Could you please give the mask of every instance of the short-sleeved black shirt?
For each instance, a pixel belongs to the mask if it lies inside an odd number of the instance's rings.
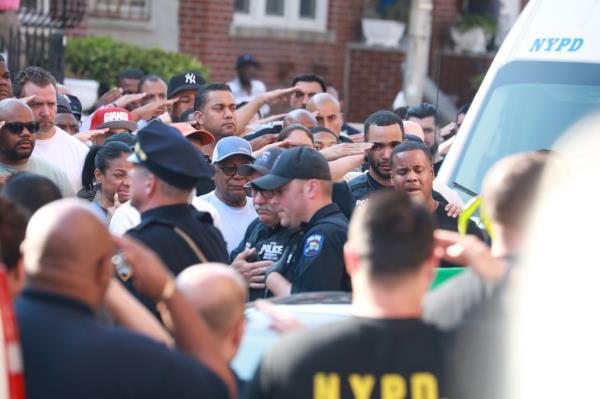
[[[366,172],[356,177],[348,182],[353,195],[357,203],[364,201],[372,192],[380,190],[392,190],[394,186],[384,186],[379,183],[371,176],[369,172]]]
[[[439,202],[438,206],[434,213],[434,217],[436,221],[437,228],[457,232],[458,230],[458,219],[448,216],[445,207],[448,203]],[[471,234],[476,236],[485,242],[485,236],[474,221],[470,220],[467,227],[467,234]],[[442,261],[440,267],[447,267],[466,266],[464,265],[457,265],[446,261]]]
[[[156,252],[175,276],[188,266],[202,262],[189,244],[178,234],[174,231],[174,227],[178,227],[189,235],[203,253],[208,261],[215,262],[227,263],[228,257],[225,243],[220,232],[212,223],[212,219],[208,213],[198,211],[191,204],[178,204],[155,208],[142,213],[140,224],[126,233],[141,241]]]
[[[343,246],[347,239],[348,221],[339,209],[337,205],[332,203],[322,208],[316,212],[308,223],[304,223],[294,235],[280,261],[285,262],[284,275],[292,284],[291,293],[319,291],[351,291],[349,277],[346,272],[343,257]]]
[[[181,229],[190,237],[210,262],[228,263],[228,256],[225,242],[220,232],[212,223],[212,218],[209,213],[199,211],[189,204],[178,204],[155,208],[142,213],[140,224],[127,232],[127,234],[141,241],[147,246],[156,252],[161,259],[175,276],[187,267],[201,262],[190,245],[180,235],[175,232],[174,227]],[[133,284],[134,277],[124,285],[154,314],[158,317],[155,304],[150,300],[136,291]]]
[[[26,289],[15,305],[21,339],[27,398],[114,398],[228,398],[228,392],[220,379],[200,363],[183,353],[169,348],[151,339],[125,330],[119,327],[104,325],[94,317],[93,311],[85,304],[74,299],[43,291]]]
[[[340,209],[340,210],[348,220],[350,219],[354,209],[356,201],[348,184],[344,180],[339,182],[334,182],[332,186],[332,202],[336,204]]]
[[[284,399],[307,398],[356,398],[360,397],[373,398],[391,397],[414,398],[444,398],[445,394],[443,371],[444,357],[444,337],[441,332],[417,319],[376,319],[353,317],[346,320],[323,326],[318,329],[305,331],[285,337],[267,352],[246,392],[245,398]],[[399,394],[405,390],[405,395]]]
[[[234,260],[237,255],[247,249],[252,248],[256,248],[256,254],[253,258],[247,260],[252,262],[265,260],[276,261],[280,259],[293,233],[294,232],[279,225],[272,228],[262,223],[258,217],[249,225],[243,238],[238,247],[231,252],[230,257],[230,263]],[[249,301],[251,301],[268,296],[265,289],[249,289]]]

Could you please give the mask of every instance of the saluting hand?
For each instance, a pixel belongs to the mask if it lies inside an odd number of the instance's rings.
[[[487,245],[477,237],[473,235],[462,236],[456,232],[438,229],[434,233],[436,247],[440,257],[449,262],[467,266],[486,280],[496,282],[500,280],[506,271],[507,265],[504,260],[492,256],[490,249]]]

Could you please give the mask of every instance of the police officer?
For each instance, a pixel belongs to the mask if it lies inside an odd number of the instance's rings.
[[[292,293],[332,290],[350,290],[349,278],[346,272],[343,259],[343,246],[347,238],[348,220],[332,201],[332,179],[327,161],[318,151],[304,147],[297,147],[285,151],[275,163],[270,173],[251,182],[251,186],[260,190],[269,191],[271,205],[278,210],[281,225],[290,229],[298,229],[280,260],[267,270],[266,284],[268,289],[278,296],[288,295]]]
[[[250,287],[249,296],[250,301],[268,296],[268,292],[265,288],[265,271],[274,262],[280,259],[294,231],[281,226],[278,212],[270,204],[270,191],[263,191],[247,185],[248,195],[252,197],[254,207],[258,216],[248,227],[243,239],[238,246],[230,255],[231,266],[243,275]],[[268,173],[279,156],[284,150],[280,148],[271,148],[261,153],[254,164],[248,164],[240,166],[239,173],[255,179]]]
[[[219,230],[215,228],[209,214],[197,211],[189,202],[196,183],[203,177],[210,177],[214,173],[203,156],[177,129],[158,121],[153,121],[139,131],[133,154],[128,158],[134,165],[131,171],[131,203],[141,214],[141,223],[127,233],[143,242],[157,253],[175,275],[192,264],[207,262],[227,262],[228,258],[224,240]]]

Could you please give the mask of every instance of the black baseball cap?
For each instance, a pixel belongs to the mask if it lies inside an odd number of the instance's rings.
[[[203,77],[200,73],[194,72],[183,72],[185,73],[178,74],[171,77],[168,84],[167,98],[172,98],[176,94],[184,90],[197,90],[206,83],[205,79]]]
[[[241,176],[249,176],[255,171],[264,176],[269,173],[273,166],[275,162],[284,151],[285,150],[281,148],[276,147],[266,150],[261,153],[253,164],[244,164],[239,166],[238,171]]]
[[[80,121],[82,116],[82,105],[78,97],[68,94],[66,96],[69,101],[71,110],[71,112],[75,117],[78,121]]]
[[[310,148],[301,146],[286,150],[279,156],[270,172],[266,175],[252,181],[251,185],[261,190],[275,190],[295,179],[307,179],[332,180],[329,165],[327,161],[322,154],[315,150]]]
[[[244,54],[240,56],[239,56],[236,62],[236,69],[238,69],[242,66],[246,64],[251,64],[259,68],[260,64],[251,54]]]
[[[72,114],[71,106],[69,101],[67,97],[66,96],[61,94],[56,94],[57,100],[57,114],[64,114],[62,113]]]
[[[143,166],[159,178],[172,185],[184,189],[192,189],[200,179],[214,176],[214,171],[200,152],[175,128],[158,121],[152,121],[145,127],[139,130],[133,154],[128,157],[128,161]]]

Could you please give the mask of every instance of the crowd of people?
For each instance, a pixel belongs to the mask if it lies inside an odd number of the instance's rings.
[[[461,108],[455,121],[443,128],[437,108],[427,103],[396,110],[373,110],[360,130],[345,121],[337,90],[316,74],[297,75],[288,87],[269,91],[255,76],[260,63],[248,53],[236,60],[237,77],[228,83],[208,82],[193,70],[172,76],[169,80],[131,68],[120,73],[117,87],[101,95],[93,110],[81,110],[81,103],[47,71],[33,65],[0,82],[0,262],[5,266],[10,295],[14,299],[21,339],[27,397],[140,397],[363,398],[376,397],[397,398],[488,397],[492,379],[473,382],[473,375],[492,368],[501,357],[488,347],[497,321],[488,315],[506,312],[502,299],[520,248],[524,221],[549,153],[524,153],[502,160],[486,175],[482,195],[488,222],[484,228],[470,219],[466,237],[458,233],[458,218],[464,205],[457,194],[434,180],[468,107]],[[264,357],[252,381],[241,381],[229,367],[244,337],[244,310],[246,302],[315,291],[352,291],[352,318],[316,330],[298,331],[285,336]],[[436,267],[468,266],[468,270],[435,290],[429,291]],[[479,358],[464,365],[460,361],[479,344]],[[287,104],[284,114],[268,115],[271,109]],[[8,67],[0,57],[0,70]]]

